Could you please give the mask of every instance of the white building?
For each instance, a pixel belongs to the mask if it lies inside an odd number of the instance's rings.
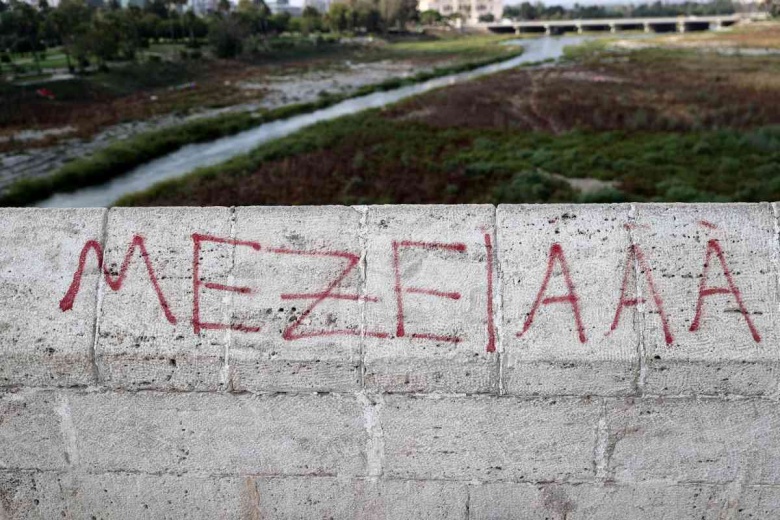
[[[496,22],[502,18],[503,10],[503,0],[420,0],[419,5],[420,12],[428,10],[434,10],[445,16],[450,16],[456,13],[460,13],[463,18],[464,24],[471,25],[478,23],[481,16],[492,14]]]

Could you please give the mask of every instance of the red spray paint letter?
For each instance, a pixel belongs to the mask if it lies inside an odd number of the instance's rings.
[[[403,288],[401,281],[399,254],[399,249],[408,248],[441,249],[460,252],[466,252],[466,245],[461,243],[449,243],[406,241],[392,241],[395,278],[395,289],[397,305],[397,320],[396,337],[402,337],[406,335],[404,320],[403,293],[424,294],[449,299],[458,300],[462,296],[457,292],[448,292],[425,288]],[[460,342],[461,338],[454,336],[445,336],[426,333],[412,333],[411,337],[417,339],[426,339],[456,343]]]
[[[201,321],[200,310],[200,293],[201,287],[214,290],[218,290],[246,294],[251,293],[251,289],[247,287],[241,287],[201,281],[200,270],[200,260],[201,242],[212,242],[240,246],[250,247],[257,251],[261,249],[260,243],[235,240],[194,233],[192,237],[193,241],[193,301],[192,322],[194,334],[199,334],[201,330],[221,330],[228,329],[243,332],[259,332],[262,327],[250,326],[239,324],[230,324],[207,322]]]
[[[104,266],[102,248],[98,241],[92,240],[86,242],[80,253],[78,265],[69,288],[59,305],[62,311],[68,311],[73,307],[74,301],[79,290],[89,250],[93,250],[97,258],[98,268],[103,270],[106,283],[114,291],[121,289],[135,249],[139,249],[150,279],[166,318],[172,324],[177,324],[177,319],[171,311],[157,280],[150,258],[145,246],[144,237],[135,234],[126,253],[118,275],[115,280]]]
[[[645,280],[661,319],[666,345],[672,344],[674,340],[663,305],[663,302],[656,288],[652,273],[652,269],[647,261],[641,248],[635,244],[629,246],[618,306],[612,323],[610,328],[610,332],[614,331],[618,326],[623,308],[635,306],[646,301],[645,298],[627,298],[626,295],[631,275],[634,270],[634,264],[637,263],[644,274]]]
[[[704,297],[719,294],[729,294],[733,295],[744,318],[755,342],[760,342],[761,338],[749,315],[744,303],[739,289],[734,282],[731,272],[727,265],[723,251],[717,239],[710,239],[707,244],[703,269],[699,288],[699,292],[694,319],[689,330],[693,332],[697,331],[700,327],[703,310]],[[722,271],[727,281],[728,288],[722,287],[708,287],[707,285],[710,262],[713,253],[715,254],[721,266]]]
[[[309,294],[281,294],[282,300],[313,299],[313,303],[306,308],[298,319],[284,330],[283,338],[288,341],[311,337],[343,335],[356,336],[361,334],[360,330],[343,329],[296,332],[306,318],[311,314],[314,309],[324,301],[329,299],[357,301],[363,299],[367,301],[378,301],[373,297],[362,297],[358,295],[335,293],[334,291],[359,263],[360,257],[356,254],[344,251],[309,251],[278,248],[269,250],[273,253],[317,257],[328,257],[347,260],[347,265],[327,287],[320,292]],[[388,336],[386,332],[365,331],[365,336],[384,338]]]
[[[579,305],[579,301],[561,245],[557,243],[553,243],[549,252],[547,269],[543,281],[531,310],[525,321],[523,329],[517,336],[520,337],[528,331],[533,323],[537,312],[540,305],[547,305],[557,303],[567,303],[571,305],[574,315],[575,323],[577,328],[579,341],[584,344],[587,341],[582,323]],[[545,297],[547,289],[556,261],[560,264],[566,286],[568,291],[566,295]]]

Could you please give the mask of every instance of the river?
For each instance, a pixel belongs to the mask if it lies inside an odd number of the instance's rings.
[[[124,195],[146,189],[161,181],[183,176],[198,168],[215,165],[247,152],[266,142],[286,136],[311,125],[368,109],[380,107],[428,91],[530,63],[561,57],[566,46],[578,44],[591,37],[574,36],[510,40],[506,43],[524,46],[523,54],[505,61],[479,68],[472,71],[445,76],[387,92],[381,92],[346,100],[327,108],[281,120],[260,125],[244,132],[205,143],[188,145],[170,154],[142,165],[121,176],[103,184],[84,188],[72,192],[57,194],[39,203],[38,207],[107,207]]]

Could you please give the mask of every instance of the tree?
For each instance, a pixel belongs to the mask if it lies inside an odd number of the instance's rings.
[[[491,13],[487,13],[489,14],[480,15],[478,19],[479,22],[486,23],[490,23],[495,21],[495,16]]]
[[[417,8],[417,0],[380,0],[380,8],[381,14],[387,26],[394,26],[400,29],[405,27],[408,22],[419,19],[419,12]]]
[[[52,13],[53,22],[62,43],[69,69],[74,70],[72,58],[75,58],[80,68],[86,63],[89,44],[86,40],[91,16],[90,10],[84,0],[62,0],[57,8]]]
[[[322,20],[322,16],[318,10],[312,6],[306,6],[303,10],[301,18],[301,33],[307,34],[314,32],[321,31],[323,22]]]
[[[363,28],[367,33],[376,33],[382,31],[382,18],[381,14],[377,8],[371,6],[366,3],[360,3],[354,11],[357,14],[354,26]]]
[[[277,33],[281,33],[287,31],[288,29],[291,16],[289,12],[280,12],[272,15],[269,19],[269,28],[273,31]]]
[[[40,57],[39,52],[44,50],[41,42],[42,28],[42,22],[40,12],[30,5],[25,2],[20,2],[16,0],[11,0],[10,9],[5,15],[4,31],[9,30],[10,41],[14,49],[18,52],[30,52],[33,57],[38,73],[41,73]]]
[[[346,32],[350,27],[350,23],[351,15],[349,7],[345,4],[341,2],[335,2],[330,5],[328,13],[328,22],[332,31],[337,32]]]
[[[109,11],[99,12],[93,17],[91,26],[88,33],[89,51],[97,58],[99,67],[105,70],[107,61],[115,59],[119,51],[120,46],[121,24],[115,12]]]
[[[169,13],[168,12],[166,4],[164,0],[148,0],[144,6],[144,11],[155,15],[161,19],[167,18]]]
[[[434,25],[441,22],[443,19],[442,15],[436,10],[428,10],[421,12],[419,17],[421,24],[426,25]]]
[[[215,55],[221,58],[233,58],[241,53],[243,40],[248,34],[245,26],[241,23],[237,17],[229,16],[213,17],[209,29],[208,37]]]

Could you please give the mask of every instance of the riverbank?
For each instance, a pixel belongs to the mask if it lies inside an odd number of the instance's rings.
[[[733,56],[688,50],[626,49],[613,46],[592,45],[570,55],[565,67],[513,70],[417,96],[386,109],[323,123],[277,142],[267,144],[244,156],[123,198],[119,205],[202,205],[522,202],[699,201],[756,201],[780,199],[780,65],[772,56]]]
[[[182,125],[137,135],[111,144],[88,157],[67,163],[51,175],[21,179],[10,184],[0,196],[0,206],[16,206],[27,205],[43,199],[55,193],[72,191],[79,188],[103,183],[130,171],[135,167],[172,152],[186,145],[209,141],[241,132],[260,125],[332,106],[344,100],[399,88],[435,78],[472,70],[504,60],[513,54],[520,54],[521,50],[516,49],[504,56],[447,67],[439,67],[404,78],[394,78],[375,84],[369,84],[353,90],[350,94],[323,95],[316,101],[282,106],[273,110],[252,112],[240,111],[208,119],[199,119]]]
[[[190,115],[172,115],[114,126],[90,140],[69,140],[55,146],[28,149],[21,153],[0,154],[0,162],[3,166],[0,178],[0,204],[27,204],[54,192],[102,182],[125,172],[137,165],[188,144],[214,139],[266,122],[332,105],[344,99],[390,89],[436,77],[474,68],[505,59],[520,52],[519,48],[500,45],[507,37],[477,36],[382,44],[386,48],[367,52],[374,58],[381,56],[387,59],[372,61],[364,54],[359,62],[335,61],[309,69],[289,67],[282,73],[251,82],[247,81],[231,86],[254,93],[261,91],[264,99],[254,103],[245,103],[220,109],[202,110]]]

